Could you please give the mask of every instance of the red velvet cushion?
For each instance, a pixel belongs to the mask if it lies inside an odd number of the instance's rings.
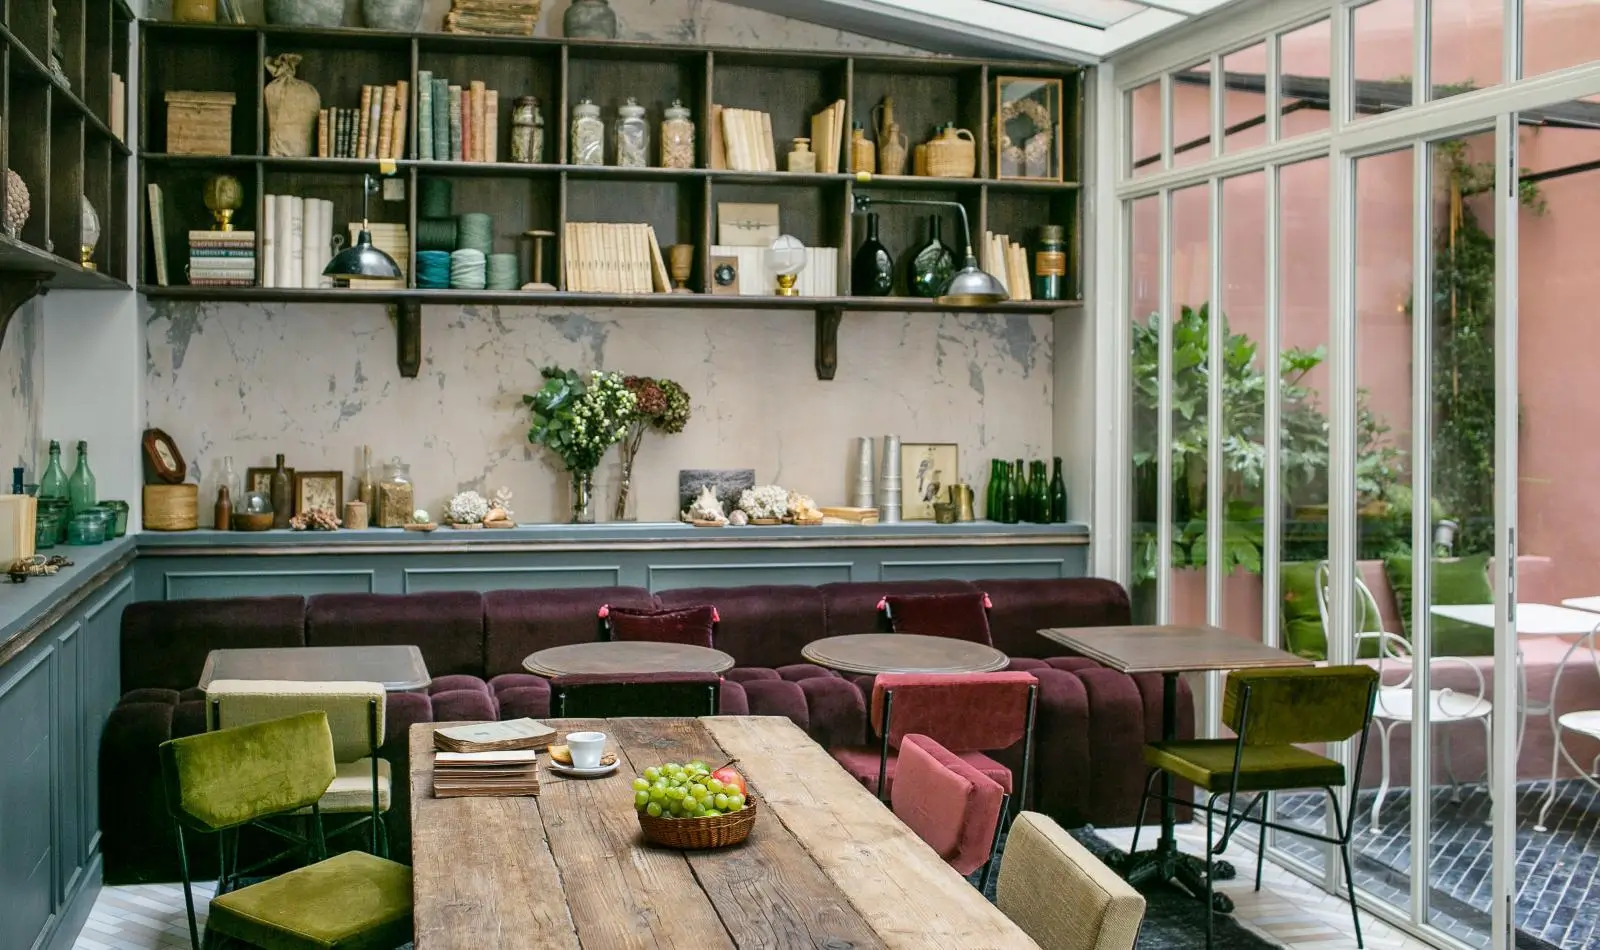
[[[714,630],[717,617],[716,608],[710,604],[660,610],[641,610],[618,607],[601,608],[610,639],[675,643],[699,646],[710,648],[714,646]]]
[[[1036,678],[1030,673],[1017,671],[973,674],[881,674],[876,677],[870,699],[870,721],[874,734],[882,736],[886,693],[892,690],[894,697],[890,714],[889,735],[891,745],[898,749],[905,735],[912,733],[929,735],[954,752],[993,750],[1009,747],[1024,737]]]
[[[993,645],[987,618],[988,596],[981,592],[971,593],[943,593],[884,596],[883,603],[894,632],[953,638]]]
[[[988,860],[999,819],[1004,792],[1000,785],[925,735],[909,735],[901,746],[892,806],[893,812],[963,876],[973,873]]]

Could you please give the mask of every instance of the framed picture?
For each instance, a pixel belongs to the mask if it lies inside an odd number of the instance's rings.
[[[331,471],[300,472],[293,475],[294,512],[299,515],[318,509],[325,509],[339,515],[344,506],[343,472]]]
[[[251,467],[246,469],[244,488],[246,493],[254,491],[259,492],[267,496],[270,501],[271,494],[271,478],[274,471],[273,467]],[[296,470],[292,468],[286,468],[292,492],[295,481]]]
[[[1063,181],[1063,145],[1061,132],[1063,83],[1060,79],[1001,77],[995,78],[995,166],[997,178]]]
[[[934,502],[948,500],[948,487],[960,482],[958,446],[952,443],[901,443],[901,515],[903,520],[934,520]]]

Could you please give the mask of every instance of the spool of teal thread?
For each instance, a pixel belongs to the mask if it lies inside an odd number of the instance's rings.
[[[419,217],[417,224],[417,246],[420,251],[441,251],[447,254],[457,248],[458,222],[454,217]]]
[[[450,286],[455,289],[482,290],[486,285],[486,268],[484,255],[475,249],[464,248],[454,251],[450,256]]]
[[[423,178],[418,181],[418,217],[440,218],[451,217],[453,213],[453,194],[452,183],[449,179]]]
[[[518,262],[516,254],[504,253],[490,254],[487,260],[487,290],[514,290],[518,288]]]
[[[423,289],[448,289],[451,284],[451,252],[442,250],[426,250],[417,252],[417,287]]]
[[[493,218],[490,214],[479,212],[461,214],[458,219],[457,234],[457,248],[477,250],[486,258],[492,252],[493,238]]]

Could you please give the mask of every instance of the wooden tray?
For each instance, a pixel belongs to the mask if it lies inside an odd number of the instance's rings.
[[[439,526],[435,523],[425,523],[421,524],[415,523],[408,523],[402,526],[405,531],[424,532],[432,532]]]
[[[751,525],[766,526],[782,524],[782,520],[774,518],[752,518],[747,522]]]

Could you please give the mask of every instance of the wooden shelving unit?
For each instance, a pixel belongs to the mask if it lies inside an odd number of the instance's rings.
[[[0,167],[15,170],[27,188],[30,210],[25,224],[16,236],[0,231],[0,342],[12,314],[24,301],[48,289],[129,289],[126,271],[128,222],[125,213],[130,149],[111,131],[112,73],[127,79],[130,12],[121,0],[54,0],[54,16],[51,0],[12,0],[0,5],[0,120]],[[81,198],[87,197],[100,216],[101,236],[92,259],[97,269],[85,268],[80,261]],[[60,74],[51,69],[52,28],[61,36]],[[8,177],[0,173],[0,209],[7,203]]]
[[[401,372],[414,371],[420,341],[406,339],[421,304],[561,305],[797,309],[817,313],[819,375],[831,379],[839,315],[848,310],[937,311],[951,309],[922,298],[850,296],[849,269],[861,222],[853,212],[853,194],[958,201],[965,206],[978,239],[987,228],[1031,243],[1044,223],[1065,225],[1072,249],[1069,282],[1076,292],[1081,214],[1076,174],[1082,149],[1080,73],[1062,64],[923,57],[874,57],[607,41],[490,38],[449,34],[148,22],[142,30],[140,185],[159,183],[165,195],[165,241],[171,286],[154,286],[154,241],[143,240],[139,288],[150,297],[239,301],[378,302],[392,305],[400,331]],[[259,231],[263,195],[289,193],[333,200],[335,233],[360,218],[363,174],[383,174],[403,181],[405,201],[372,200],[370,219],[404,224],[416,236],[418,181],[443,177],[453,185],[455,214],[483,210],[495,214],[495,251],[518,252],[517,235],[536,227],[557,232],[545,258],[545,274],[558,293],[396,289],[195,288],[181,285],[189,229],[210,226],[201,198],[204,181],[223,171],[239,179],[247,196],[236,226]],[[512,99],[536,95],[546,124],[545,164],[269,157],[266,153],[263,58],[286,51],[302,55],[298,76],[318,88],[324,107],[359,105],[361,85],[407,81],[413,91],[405,155],[416,156],[416,73],[422,69],[461,85],[475,78],[500,91],[499,141],[508,154]],[[978,139],[978,175],[970,179],[711,170],[708,120],[711,104],[769,112],[780,165],[792,136],[810,136],[810,117],[837,99],[847,102],[846,139],[852,121],[872,125],[872,110],[886,95],[894,97],[896,117],[913,144],[949,120]],[[776,202],[782,229],[808,245],[839,248],[838,296],[793,298],[708,295],[719,202]],[[567,221],[649,222],[663,246],[684,242],[697,248],[689,295],[568,293],[559,266],[561,225]],[[992,175],[991,102],[995,75],[1064,79],[1066,182],[996,180]],[[629,95],[646,107],[655,160],[663,110],[677,98],[691,109],[697,130],[697,169],[565,165],[571,107],[585,97],[599,104],[608,127]],[[235,93],[231,156],[210,157],[166,154],[165,91],[229,91]],[[926,209],[880,205],[880,238],[896,254],[925,240]],[[1071,301],[1004,302],[984,309],[1002,312],[1046,312],[1078,306]],[[946,217],[946,240],[960,255],[962,239],[953,214]]]

